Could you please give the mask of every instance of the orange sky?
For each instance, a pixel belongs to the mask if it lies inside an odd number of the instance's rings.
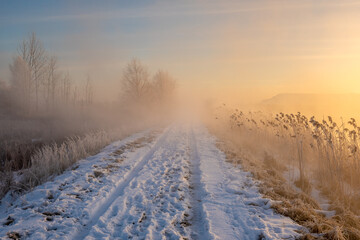
[[[46,9],[49,15],[36,15],[30,10],[19,11],[19,6],[14,13],[5,8],[0,28],[0,78],[8,79],[8,66],[16,50],[16,45],[28,32],[35,31],[52,54],[58,55],[62,71],[69,71],[73,78],[79,81],[89,74],[95,81],[99,94],[109,99],[115,99],[118,93],[121,72],[127,61],[134,57],[139,58],[153,73],[159,68],[167,70],[177,79],[180,91],[233,102],[256,101],[281,93],[360,93],[360,1],[305,0],[304,1],[141,1],[132,4],[108,2],[101,4],[97,1],[83,2],[64,1],[55,7],[59,10]]]

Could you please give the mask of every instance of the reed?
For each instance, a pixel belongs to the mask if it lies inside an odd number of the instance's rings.
[[[286,114],[281,112],[277,114],[268,114],[258,111],[243,112],[237,109],[232,110],[221,107],[216,110],[214,118],[217,125],[226,126],[233,137],[241,137],[245,146],[251,150],[258,151],[266,151],[276,156],[286,165],[291,166],[299,172],[298,179],[295,180],[295,184],[305,192],[310,193],[312,187],[319,188],[335,205],[342,206],[337,211],[345,211],[349,210],[360,215],[360,153],[359,149],[360,131],[357,121],[353,118],[346,122],[342,121],[338,123],[334,121],[333,117],[329,116],[325,119],[319,120],[313,116],[309,118],[299,112],[295,114]]]

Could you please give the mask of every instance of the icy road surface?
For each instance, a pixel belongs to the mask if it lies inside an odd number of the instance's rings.
[[[288,218],[275,214],[270,207],[271,202],[260,195],[251,175],[225,162],[225,155],[215,147],[216,139],[207,132],[206,128],[199,124],[174,124],[160,132],[152,131],[135,134],[121,141],[115,142],[96,155],[80,161],[60,176],[36,188],[31,192],[12,201],[9,195],[2,200],[0,208],[0,239],[18,235],[25,239],[223,239],[294,239],[297,235],[296,231],[301,227]]]

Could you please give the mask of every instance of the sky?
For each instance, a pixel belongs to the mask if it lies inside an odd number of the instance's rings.
[[[111,100],[116,98],[120,87],[121,72],[131,58],[139,58],[153,74],[158,69],[166,70],[176,78],[180,90],[189,94],[202,94],[205,98],[222,99],[226,101],[257,101],[281,93],[360,93],[360,1],[307,0],[301,1],[247,1],[243,0],[231,1],[100,1],[69,1],[39,0],[32,1],[2,0],[0,4],[0,79],[8,80],[10,76],[9,65],[16,54],[17,45],[31,32],[35,32],[50,54],[58,56],[60,70],[69,72],[73,79],[79,82],[84,81],[87,75],[91,76],[99,94]]]

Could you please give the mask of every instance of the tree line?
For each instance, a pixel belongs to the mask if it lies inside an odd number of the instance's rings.
[[[176,81],[168,72],[163,70],[159,70],[151,77],[149,72],[147,68],[137,59],[133,59],[128,63],[123,72],[121,80],[122,85],[122,89],[121,96],[122,100],[128,104],[146,106],[150,104],[157,105],[155,106],[170,104],[174,99],[175,92],[176,88]]]
[[[49,55],[45,49],[41,41],[37,38],[35,33],[31,33],[28,37],[24,39],[17,49],[17,53],[12,62],[9,66],[11,75],[10,76],[8,88],[3,83],[2,90],[4,99],[0,99],[4,101],[8,101],[12,110],[23,115],[31,115],[46,112],[52,112],[60,106],[65,106],[71,104],[76,104],[91,103],[93,95],[92,92],[92,87],[88,87],[91,83],[90,78],[87,79],[82,93],[72,80],[69,74],[59,71],[58,57]]]
[[[89,106],[93,104],[94,100],[94,87],[89,75],[80,87],[75,84],[68,72],[61,72],[59,69],[59,63],[57,57],[49,55],[45,49],[41,41],[37,38],[35,33],[30,33],[19,45],[17,49],[17,53],[9,67],[10,71],[10,77],[8,86],[0,79],[0,107],[11,109],[11,112],[15,112],[22,115],[31,116],[40,113],[51,113],[55,111],[60,107],[72,106]],[[126,65],[120,78],[121,83],[120,96],[121,103],[129,107],[139,106],[160,105],[165,105],[170,103],[173,98],[176,87],[176,82],[172,76],[167,72],[163,70],[159,70],[152,76],[147,68],[137,59],[133,59]]]

